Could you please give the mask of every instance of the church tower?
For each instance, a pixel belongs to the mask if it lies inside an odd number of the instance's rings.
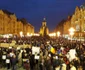
[[[43,18],[42,25],[40,29],[40,36],[47,36],[49,34],[49,30],[46,24],[47,24],[46,19],[47,18]]]

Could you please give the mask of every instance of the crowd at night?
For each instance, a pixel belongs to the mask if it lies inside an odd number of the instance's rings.
[[[0,68],[4,68],[3,67],[7,68],[7,70],[16,70],[21,67],[25,70],[85,70],[85,46],[84,42],[75,41],[71,41],[60,37],[61,38],[51,38],[47,37],[49,38],[41,37],[33,37],[29,38],[25,38],[9,39],[4,38],[6,39],[0,39],[0,43],[11,43],[13,39],[15,42],[16,40],[16,45],[19,45],[28,44],[28,46],[24,48],[25,47],[20,47],[20,46],[16,48],[15,46],[11,46],[7,48],[5,47],[0,47]],[[38,48],[38,50],[37,51],[33,51],[33,47]]]
[[[85,5],[84,0],[0,0],[0,70],[85,70]]]

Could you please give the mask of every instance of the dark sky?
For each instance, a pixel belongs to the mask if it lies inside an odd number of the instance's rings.
[[[82,5],[85,1],[85,0],[0,0],[0,9],[5,9],[11,12],[15,13],[18,18],[26,18],[28,22],[29,22],[35,27],[35,31],[38,32],[44,17],[46,17],[47,25],[50,30],[50,31],[54,30],[54,29],[58,23],[62,20],[67,18],[68,15],[72,15],[74,13],[76,5],[77,6],[78,6]]]

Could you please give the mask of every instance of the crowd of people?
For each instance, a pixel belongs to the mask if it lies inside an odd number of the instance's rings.
[[[1,38],[0,43],[4,42],[8,43],[12,41],[13,40],[15,40],[18,45],[24,44],[28,44],[28,46],[26,48],[22,47],[16,47],[12,46],[7,48],[5,47],[0,47],[0,69],[1,67],[5,67],[9,70],[11,69],[12,70],[17,70],[18,67],[22,67],[26,70],[85,70],[85,46],[84,42],[75,41],[71,41],[63,38],[55,38],[55,39],[38,37],[33,37],[31,38],[27,38],[11,39],[2,39]],[[31,49],[34,47],[38,47],[40,48],[38,53],[33,54],[33,50]]]

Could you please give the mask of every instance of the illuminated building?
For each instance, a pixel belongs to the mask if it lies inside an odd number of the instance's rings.
[[[0,35],[9,34],[20,36],[20,32],[22,31],[24,35],[24,36],[28,33],[26,32],[33,33],[34,33],[34,27],[29,23],[25,21],[27,20],[23,19],[17,19],[17,18],[14,13],[11,13],[5,10],[0,10]]]
[[[85,5],[81,5],[80,7],[76,7],[74,14],[72,16],[71,22],[71,26],[74,27],[75,31],[75,35],[78,39],[78,37],[83,38],[85,35],[84,31],[85,33]]]
[[[49,30],[47,26],[46,25],[46,19],[44,17],[41,28],[40,29],[40,36],[47,36],[49,34]]]
[[[72,27],[75,29],[74,39],[75,38],[79,39],[78,38],[84,39],[85,37],[85,4],[84,4],[79,7],[77,6],[75,10],[75,11],[72,16],[68,16],[68,18],[64,21],[63,21],[61,26],[60,23],[58,25],[55,30],[57,33],[57,29],[59,31],[63,31],[63,34],[61,35],[68,36],[69,36],[69,28]],[[59,30],[59,28],[60,28],[60,29]]]

